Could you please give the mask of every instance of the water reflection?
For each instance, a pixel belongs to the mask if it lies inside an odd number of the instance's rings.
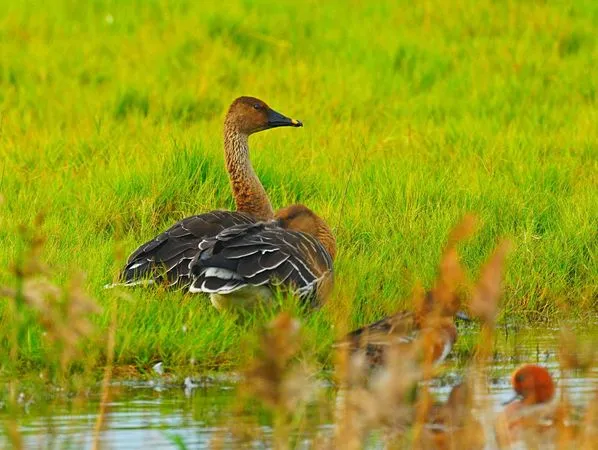
[[[106,425],[101,441],[104,448],[119,449],[136,449],[149,444],[155,449],[176,447],[176,442],[180,441],[190,448],[206,448],[211,435],[215,429],[214,423],[233,394],[232,386],[224,382],[206,387],[199,386],[190,390],[179,384],[151,382],[129,382],[115,384],[113,394],[114,400],[109,403]],[[21,425],[21,430],[27,448],[90,448],[93,440],[93,432],[99,408],[100,397],[97,392],[89,398],[84,407],[89,412],[82,412],[77,404],[68,403],[51,411],[38,411],[42,414],[36,415],[36,408],[32,407],[29,416],[24,419]]]

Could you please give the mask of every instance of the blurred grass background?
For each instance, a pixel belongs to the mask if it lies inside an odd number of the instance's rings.
[[[9,268],[24,249],[18,226],[31,223],[40,212],[46,215],[40,232],[48,239],[43,255],[59,285],[83,271],[87,288],[104,308],[96,322],[104,328],[118,307],[116,361],[144,365],[161,358],[176,366],[192,359],[212,366],[234,361],[243,327],[214,311],[205,297],[141,290],[129,291],[126,298],[101,288],[114,278],[129,252],[182,217],[216,208],[233,208],[222,152],[222,119],[228,104],[238,95],[258,95],[281,113],[303,120],[306,128],[270,131],[251,138],[252,161],[276,208],[301,201],[323,215],[334,228],[338,239],[337,291],[326,307],[307,318],[314,342],[324,353],[341,328],[360,325],[405,306],[415,282],[430,286],[448,231],[467,212],[477,213],[483,223],[479,233],[462,248],[464,263],[474,276],[500,236],[510,237],[515,245],[506,274],[503,319],[533,324],[567,317],[595,321],[597,310],[598,126],[596,69],[598,61],[598,3],[590,1],[560,2],[529,1],[321,2],[240,1],[212,2],[140,0],[0,2],[0,282],[13,283]],[[21,348],[22,360],[32,364],[40,359],[41,331],[32,325]],[[7,334],[12,322],[0,303],[2,336]]]

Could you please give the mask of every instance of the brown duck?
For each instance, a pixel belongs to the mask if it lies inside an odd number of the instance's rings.
[[[320,305],[330,291],[333,281],[333,262],[336,252],[335,238],[326,223],[308,208],[303,205],[292,205],[277,212],[274,221],[238,225],[228,228],[215,236],[206,239],[199,244],[199,252],[190,264],[193,281],[189,291],[209,293],[212,303],[219,309],[251,305],[257,300],[270,298],[276,288],[286,290],[298,296],[303,303],[313,307]]]
[[[237,211],[213,211],[189,217],[178,222],[152,240],[142,245],[132,253],[120,275],[120,282],[125,285],[158,284],[170,287],[175,286],[180,288],[188,286],[191,282],[189,264],[198,252],[198,246],[204,239],[212,237],[232,226],[255,223],[260,221],[273,219],[274,213],[268,197],[250,162],[248,140],[250,135],[268,129],[286,126],[301,127],[302,122],[287,117],[275,111],[262,101],[252,97],[239,97],[231,104],[224,122],[224,145],[226,166],[229,176]]]
[[[341,348],[348,347],[351,354],[363,350],[370,366],[379,366],[385,364],[386,352],[391,345],[408,348],[418,345],[423,346],[423,352],[427,360],[436,364],[441,363],[449,354],[457,338],[457,330],[454,323],[454,317],[469,320],[465,314],[459,310],[461,303],[460,297],[454,293],[449,294],[433,289],[416,302],[414,311],[404,310],[348,333],[336,346]]]
[[[425,361],[438,364],[448,356],[457,338],[457,330],[454,323],[455,317],[470,320],[461,310],[462,296],[460,291],[465,279],[456,248],[456,244],[473,232],[475,222],[473,217],[467,216],[451,232],[441,260],[438,278],[433,288],[424,294],[416,296],[413,311],[403,310],[347,334],[336,346],[347,349],[350,354],[365,354],[367,362],[373,367],[386,364],[388,349],[392,347],[399,350],[414,350],[421,354]]]

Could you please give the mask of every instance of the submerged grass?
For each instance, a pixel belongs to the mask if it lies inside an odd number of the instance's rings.
[[[233,205],[222,159],[222,115],[230,100],[241,94],[257,95],[282,112],[305,121],[303,130],[276,130],[251,138],[252,160],[276,208],[301,201],[322,215],[334,227],[338,241],[337,288],[326,307],[305,317],[306,335],[322,361],[330,361],[330,344],[343,332],[403,307],[416,283],[431,286],[447,231],[467,212],[476,212],[483,224],[477,236],[461,248],[465,267],[475,274],[501,235],[514,242],[506,274],[504,306],[499,319],[531,324],[558,320],[564,316],[594,322],[598,308],[595,219],[598,206],[596,179],[598,138],[595,77],[589,76],[598,61],[598,6],[591,2],[551,3],[449,2],[438,0],[419,4],[311,2],[193,2],[137,1],[53,2],[3,2],[0,6],[0,258],[0,284],[15,288],[14,264],[25,255],[27,245],[18,227],[32,223],[35,233],[47,240],[38,258],[52,268],[47,280],[60,287],[84,273],[84,288],[103,310],[92,318],[101,337],[116,313],[114,365],[132,365],[142,372],[162,360],[168,369],[187,367],[228,369],[239,365],[239,340],[262,322],[254,318],[240,325],[234,317],[218,314],[204,297],[150,290],[105,291],[103,285],[113,280],[129,251],[184,216]],[[19,371],[44,368],[49,346],[42,326],[23,312],[27,325],[19,332],[17,357],[3,365]],[[0,337],[14,333],[14,318],[4,300],[0,305]],[[91,365],[103,367],[104,348],[86,353]],[[41,224],[33,221],[41,212],[46,216]]]

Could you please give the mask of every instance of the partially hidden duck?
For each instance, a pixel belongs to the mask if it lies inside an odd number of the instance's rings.
[[[550,373],[545,367],[534,364],[525,364],[513,372],[511,382],[515,394],[513,398],[506,403],[503,412],[499,415],[496,426],[496,434],[500,448],[507,448],[516,443],[526,441],[531,441],[537,444],[547,443],[553,441],[556,434],[556,424],[555,420],[558,404],[555,400],[555,383]]]
[[[193,280],[189,291],[208,293],[213,304],[219,309],[246,308],[255,304],[256,300],[268,300],[278,288],[296,295],[305,304],[312,307],[321,305],[333,286],[333,263],[336,253],[336,241],[326,222],[304,205],[297,204],[279,210],[273,221],[237,225],[224,230],[215,236],[206,239],[199,244],[199,251],[190,265]]]

